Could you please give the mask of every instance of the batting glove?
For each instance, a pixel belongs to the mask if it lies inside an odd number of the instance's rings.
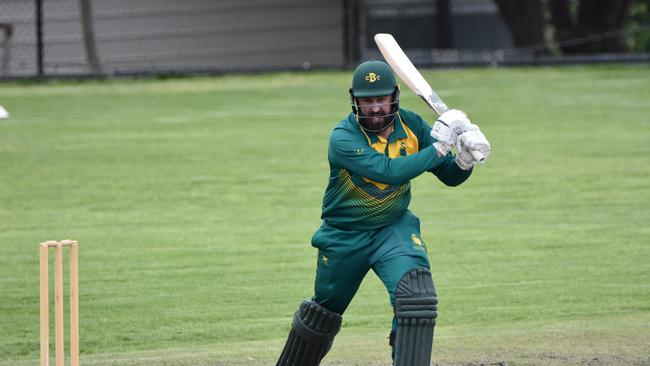
[[[452,109],[439,116],[432,129],[431,136],[437,140],[434,144],[435,149],[444,156],[450,151],[453,145],[457,143],[458,136],[477,126],[472,124],[464,112],[460,110]]]
[[[482,132],[478,128],[472,129],[462,134],[458,138],[458,153],[456,157],[456,162],[461,169],[468,170],[473,166],[480,161],[483,163],[490,153],[491,147],[488,141]]]

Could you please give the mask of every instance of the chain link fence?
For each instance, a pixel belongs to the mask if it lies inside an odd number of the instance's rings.
[[[533,49],[515,49],[512,45],[511,36],[492,1],[478,0],[457,0],[452,2],[453,49],[442,49],[438,43],[440,29],[436,24],[436,1],[429,0],[84,0],[0,0],[0,78],[53,77],[98,75],[179,74],[351,67],[361,59],[381,58],[372,41],[372,35],[378,31],[394,33],[416,65],[423,66],[526,64],[542,64],[568,62],[649,62],[648,54],[603,55],[538,58]]]
[[[0,75],[4,77],[11,76],[32,76],[36,74],[36,56],[37,52],[36,33],[36,10],[34,1],[14,0],[4,0],[0,2]]]
[[[0,71],[4,77],[38,75],[41,62],[44,76],[63,76],[67,75],[212,72],[339,67],[343,64],[343,10],[340,2],[309,0],[219,0],[105,0],[92,2],[88,0],[47,0],[42,2],[42,60],[38,60],[36,0],[1,0],[0,5],[0,23],[5,32],[0,34]],[[91,16],[84,19],[84,13]]]

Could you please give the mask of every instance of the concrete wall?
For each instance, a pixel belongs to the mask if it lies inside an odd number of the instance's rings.
[[[429,49],[436,48],[438,35],[436,24],[437,11],[434,0],[366,0],[367,31],[366,42],[372,49],[372,35],[379,32],[385,32],[393,34],[399,40],[402,47],[412,49]],[[505,49],[513,46],[509,30],[501,18],[497,6],[493,1],[483,0],[451,0],[451,20],[453,39],[453,48],[457,50],[469,50],[480,51],[488,49]]]
[[[364,59],[381,58],[372,38],[375,33],[383,32],[393,34],[414,64],[418,66],[470,64],[492,64],[502,62],[505,58],[505,53],[512,54],[513,44],[510,32],[501,18],[496,4],[490,0],[451,0],[451,19],[452,49],[448,50],[437,49],[439,42],[439,33],[436,22],[437,9],[435,0],[365,0],[362,12],[365,16],[364,22],[366,26],[361,35],[361,54]]]

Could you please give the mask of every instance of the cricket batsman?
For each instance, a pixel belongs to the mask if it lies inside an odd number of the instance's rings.
[[[335,127],[330,136],[328,155],[330,174],[323,201],[321,225],[312,238],[312,244],[318,251],[314,296],[300,304],[293,318],[291,330],[277,366],[317,366],[328,352],[341,325],[342,316],[369,270],[373,270],[386,287],[394,313],[389,342],[392,348],[393,364],[397,366],[429,366],[438,301],[430,270],[427,247],[420,233],[420,220],[408,208],[411,196],[410,180],[428,171],[448,186],[458,186],[468,179],[477,161],[474,155],[488,157],[490,144],[477,126],[461,110],[450,110],[439,117],[432,128],[417,114],[399,107],[399,87],[390,66],[380,61],[368,61],[359,65],[353,74],[350,92],[352,112]],[[451,152],[452,146],[456,146],[457,154]]]

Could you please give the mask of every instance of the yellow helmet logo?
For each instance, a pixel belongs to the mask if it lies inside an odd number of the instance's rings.
[[[381,80],[381,76],[371,72],[365,78],[365,80],[369,82],[369,83],[373,83],[379,80]]]

